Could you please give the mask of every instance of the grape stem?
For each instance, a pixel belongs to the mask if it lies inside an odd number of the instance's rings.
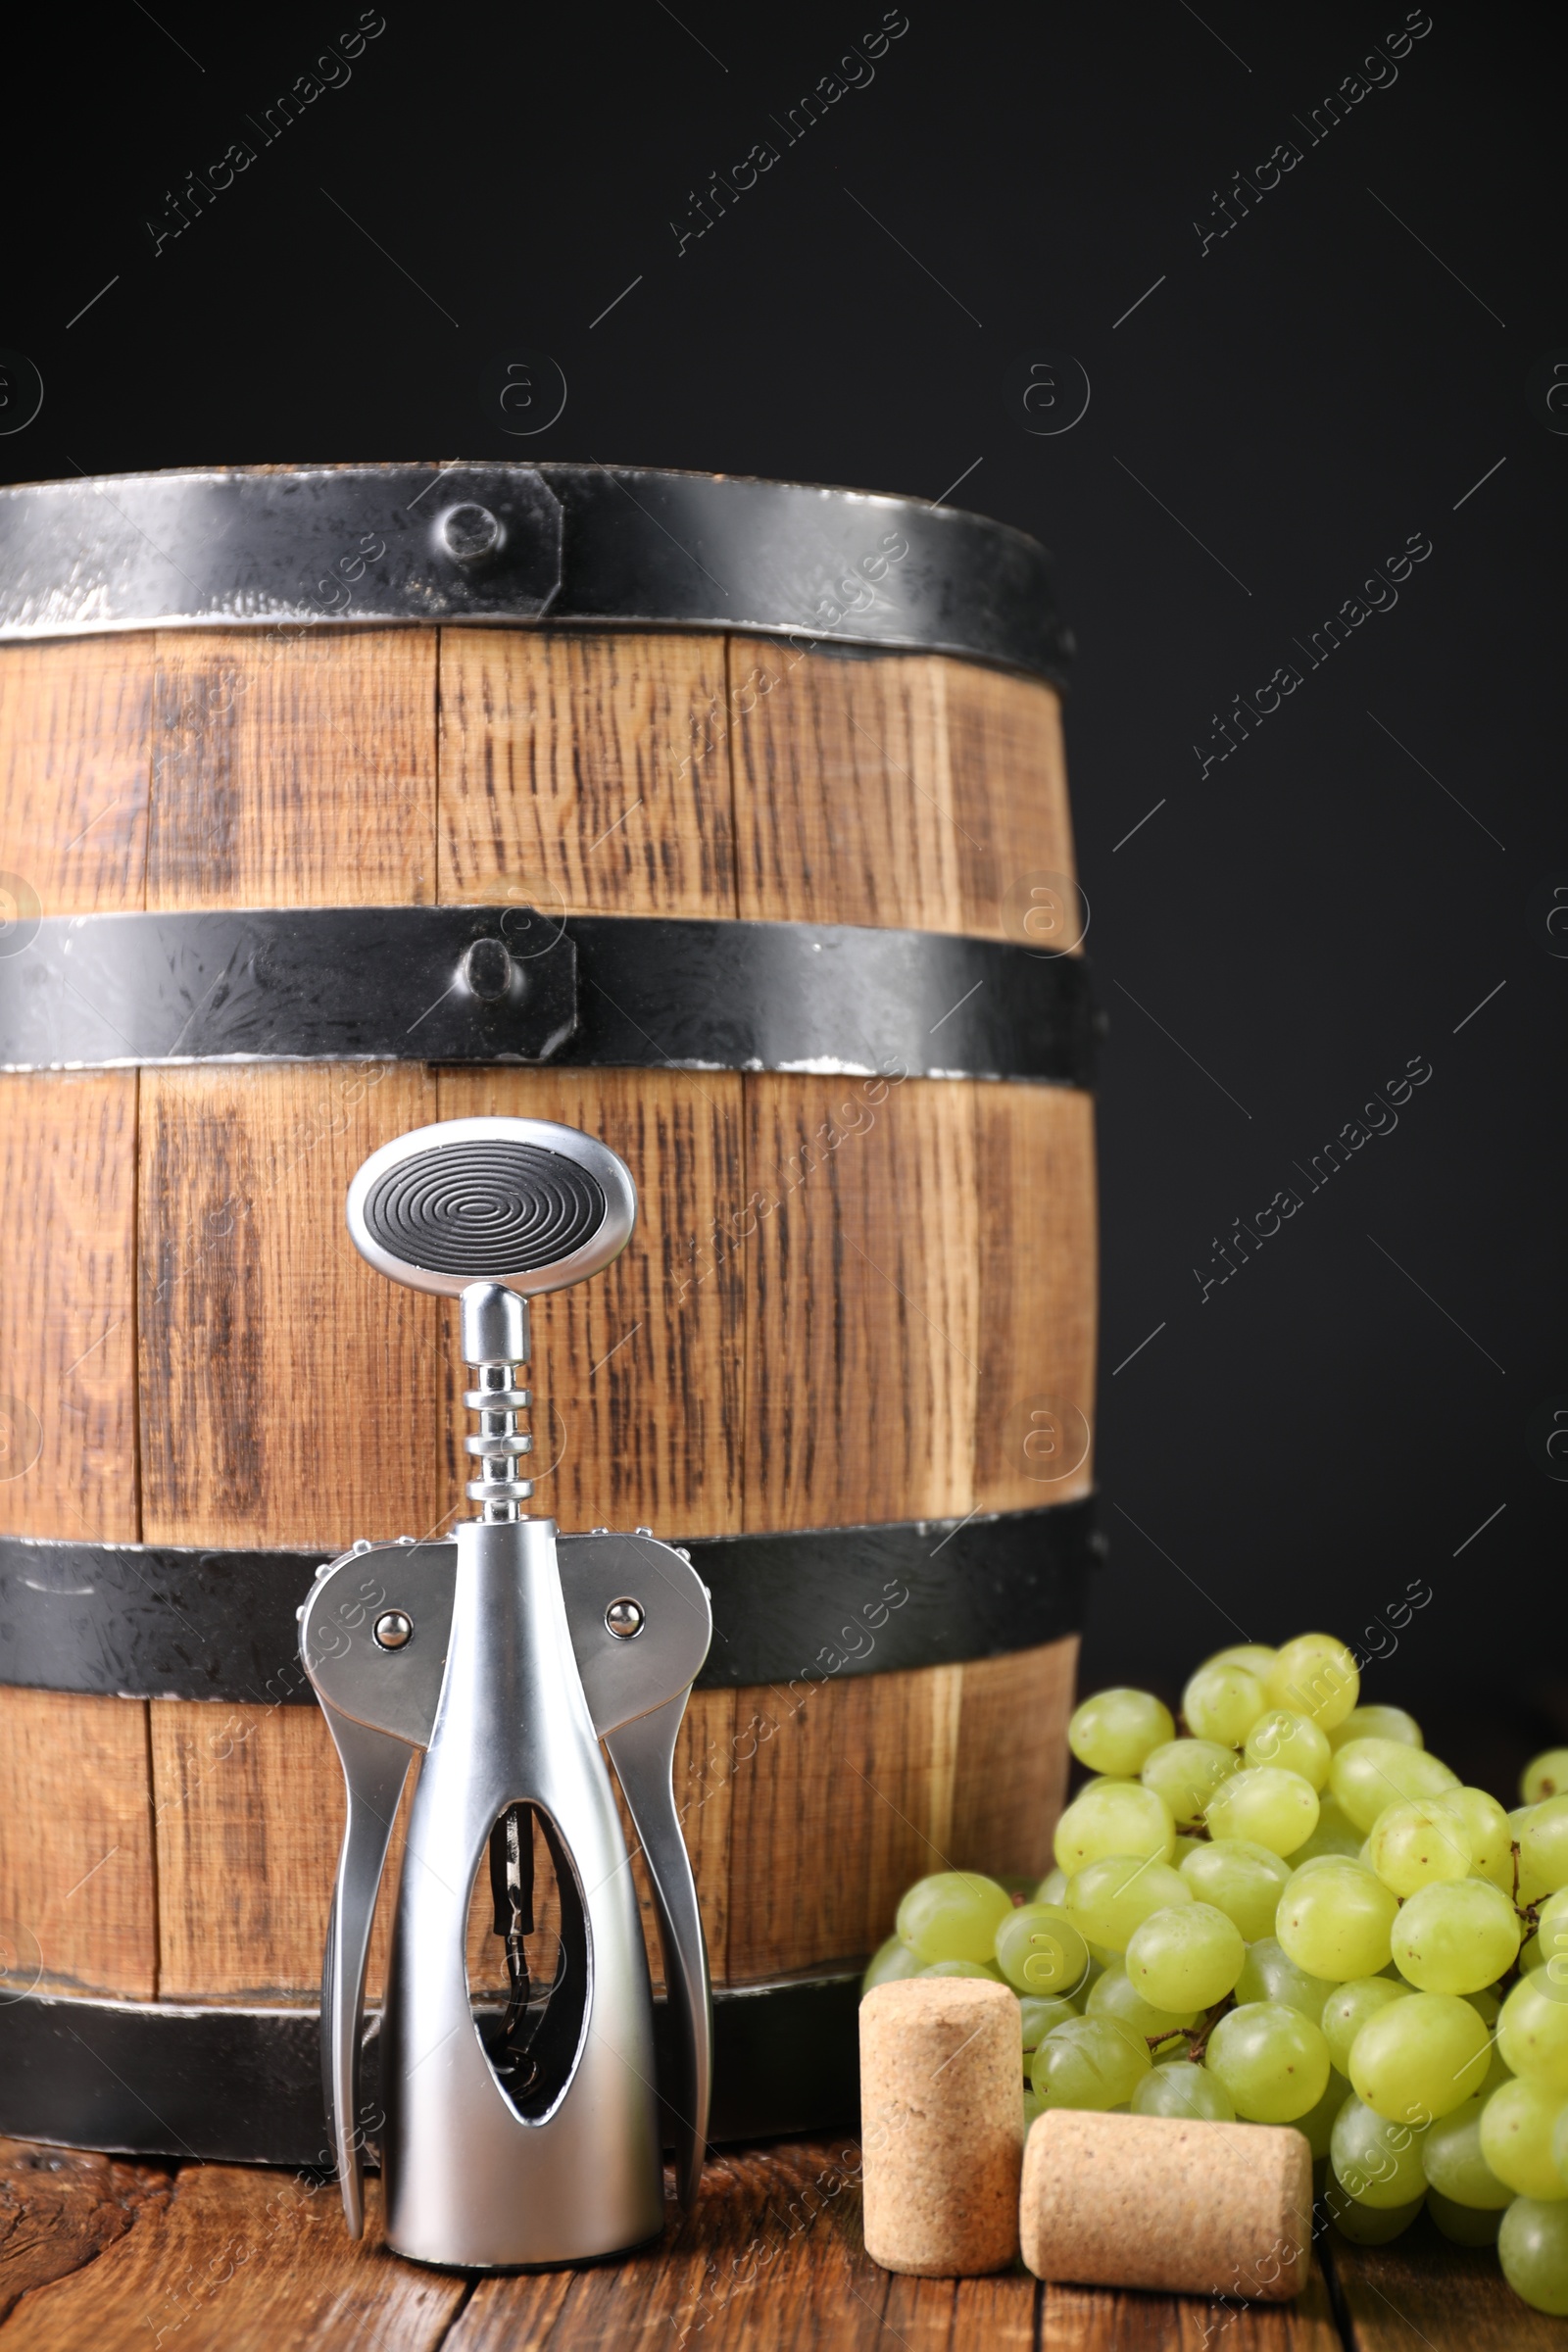
[[[1186,2034],[1188,2063],[1201,2064],[1208,2039],[1219,2019],[1236,2005],[1233,1991],[1227,1993],[1205,2013],[1199,2025]],[[1179,2035],[1168,2032],[1162,2034],[1144,2036],[1152,2052],[1161,2048]]]
[[[1521,1850],[1518,1841],[1511,1841],[1511,1847],[1514,1907],[1522,1923],[1521,1947],[1537,1932],[1540,1922],[1540,1906],[1538,1902],[1523,1903],[1520,1899],[1520,1860]],[[1518,1981],[1520,1974],[1518,1955],[1497,1981],[1500,1986],[1509,1987]]]

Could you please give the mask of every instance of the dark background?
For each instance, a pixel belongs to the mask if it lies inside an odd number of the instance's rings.
[[[574,458],[783,475],[958,499],[1051,545],[1082,654],[1066,721],[1091,956],[1111,1025],[1102,1077],[1103,1342],[1099,1452],[1112,1550],[1092,1606],[1085,1678],[1174,1686],[1214,1645],[1322,1624],[1384,1653],[1366,1695],[1409,1703],[1464,1774],[1508,1788],[1523,1756],[1568,1732],[1561,1543],[1568,1496],[1531,1422],[1568,1393],[1562,1341],[1562,1013],[1568,971],[1544,919],[1568,859],[1560,804],[1561,538],[1568,443],[1526,376],[1568,349],[1553,13],[1437,4],[1430,30],[1315,144],[1311,111],[1407,20],[1399,5],[1260,13],[1233,3],[967,11],[909,0],[907,31],[734,209],[677,254],[695,189],[735,163],[883,17],[878,6],[733,13],[700,0],[603,11],[386,5],[385,27],[286,134],[263,149],[247,124],[359,19],[355,8],[226,19],[169,0],[77,24],[57,75],[12,81],[10,280],[0,338],[42,370],[43,411],[0,449],[0,473],[19,480],[199,463],[464,457]],[[553,355],[569,388],[560,422],[522,444],[494,427],[477,389],[486,363],[516,348]],[[1433,544],[1388,609],[1312,670],[1301,642],[1415,533]],[[1303,1164],[1416,1055],[1433,1067],[1397,1121],[1314,1195]],[[1054,360],[1066,415],[1073,357],[1091,400],[1070,431],[1033,434],[1004,383],[1017,361]],[[1200,774],[1215,716],[1292,662],[1304,683],[1235,756]],[[146,223],[237,137],[258,161],[156,256]],[[1289,1184],[1302,1208],[1222,1286],[1216,1245]],[[1223,237],[1214,196],[1291,138],[1302,160]],[[1397,1630],[1386,1612],[1413,1582],[1432,1597]]]

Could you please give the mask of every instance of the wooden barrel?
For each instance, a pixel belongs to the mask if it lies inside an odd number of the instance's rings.
[[[461,1511],[461,1375],[447,1304],[380,1281],[347,1244],[343,1195],[369,1151],[417,1124],[482,1112],[546,1116],[600,1135],[630,1163],[642,1201],[634,1242],[606,1277],[535,1306],[539,1509],[567,1529],[636,1525],[701,1547],[720,1632],[676,1765],[716,1987],[842,1978],[886,1935],[901,1887],[931,1867],[1043,1871],[1062,1788],[1092,1469],[1096,1196],[1058,691],[1063,652],[1038,549],[996,524],[885,499],[598,469],[432,466],[149,477],[0,494],[0,1922],[12,2019],[52,2001],[304,2011],[315,1998],[343,1802],[335,1757],[308,1690],[233,1654],[250,1621],[354,1539],[430,1534]],[[505,1042],[462,940],[504,936],[533,1031]],[[549,955],[574,937],[581,1050],[538,1030]],[[473,1985],[505,1984],[501,1948],[475,1914]],[[162,2146],[132,2120],[41,2134]],[[466,1044],[427,956],[433,952],[479,1027]],[[385,1903],[368,1996],[385,1970]]]

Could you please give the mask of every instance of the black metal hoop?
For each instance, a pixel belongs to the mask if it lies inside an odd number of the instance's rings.
[[[0,2132],[19,2138],[137,2155],[332,2171],[321,2095],[319,2013],[315,2007],[266,2009],[144,2003],[0,1992]],[[713,2091],[710,2134],[713,2142],[752,2140],[855,2125],[858,2109],[858,1970],[715,1991]],[[379,2017],[368,2019],[361,2080],[367,2139],[373,2141],[378,2125]],[[655,1998],[655,2039],[660,2082],[675,2081],[663,1999]]]
[[[715,1633],[699,1688],[799,1686],[1010,1653],[1049,1642],[1080,1628],[1089,1574],[1105,1547],[1089,1497],[1024,1512],[702,1540],[687,1546],[712,1596]],[[0,1684],[89,1694],[221,1701],[233,1705],[316,1704],[298,1657],[297,1608],[323,1550],[226,1550],[127,1545],[0,1537]],[[560,1539],[567,1572],[573,1537]]]
[[[164,1062],[355,1059],[830,1072],[850,1077],[921,1076],[1090,1084],[1097,1020],[1083,957],[957,935],[839,925],[546,915],[521,906],[341,907],[41,917],[0,956],[0,1068],[117,1067]]]
[[[138,473],[0,490],[0,641],[164,627],[279,629],[442,622],[730,630],[800,638],[804,643],[954,654],[1065,682],[1073,645],[1058,616],[1048,554],[1023,532],[981,516],[910,499],[741,477],[601,466],[460,464]]]

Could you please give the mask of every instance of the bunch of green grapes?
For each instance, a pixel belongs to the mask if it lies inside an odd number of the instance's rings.
[[[1294,2126],[1308,2138],[1327,2210],[1343,2232],[1361,2244],[1393,2239],[1426,2207],[1442,2232],[1462,2245],[1495,2244],[1509,2285],[1538,2310],[1568,2315],[1568,1750],[1551,1750],[1527,1766],[1514,1813],[1429,1754],[1415,1719],[1395,1706],[1360,1704],[1358,1667],[1345,1643],[1311,1633],[1275,1649],[1249,1642],[1209,1657],[1185,1685],[1180,1724],[1153,1694],[1116,1688],[1083,1700],[1068,1725],[1071,1752],[1093,1775],[1056,1823],[1054,1870],[1039,1884],[946,1870],[910,1886],[863,1986],[914,1976],[969,1976],[1006,1984],[1019,1997],[1025,2124],[1050,2106]]]

